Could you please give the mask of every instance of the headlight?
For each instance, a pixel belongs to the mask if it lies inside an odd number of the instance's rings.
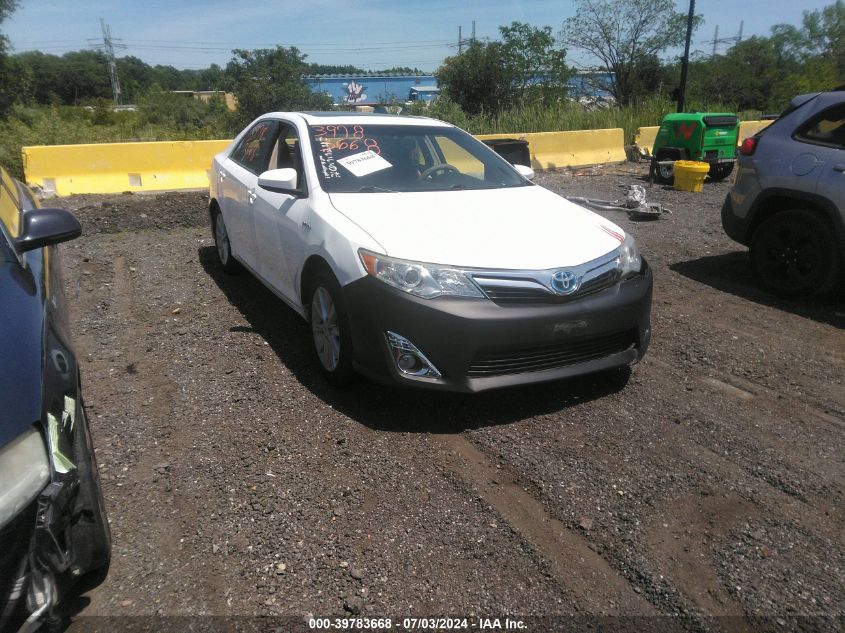
[[[361,249],[359,255],[364,267],[370,275],[392,286],[415,296],[428,299],[440,296],[455,296],[485,298],[484,294],[461,270],[417,262],[396,259]]]
[[[0,449],[0,529],[10,521],[40,494],[49,481],[49,466],[46,449],[41,435],[33,426]]]
[[[634,239],[629,233],[625,238],[623,242],[617,250],[619,258],[619,265],[622,277],[638,273],[642,270],[642,258],[637,248]]]

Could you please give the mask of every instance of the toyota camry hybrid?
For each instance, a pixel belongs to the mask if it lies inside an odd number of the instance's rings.
[[[478,140],[454,126],[429,118],[339,112],[331,113],[271,113],[256,119],[213,159],[209,210],[220,266],[231,274],[245,267],[308,322],[317,365],[332,385],[345,384],[358,372],[380,382],[466,392],[558,379],[632,365],[642,358],[649,344],[652,275],[631,237],[615,224],[533,183],[531,167],[510,164]]]

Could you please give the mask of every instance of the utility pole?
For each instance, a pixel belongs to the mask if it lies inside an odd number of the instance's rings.
[[[707,43],[712,45],[712,58],[715,58],[718,52],[718,44],[729,44],[742,42],[743,37],[744,21],[741,21],[739,29],[738,35],[734,37],[719,38],[719,26],[716,24],[714,36],[712,40],[704,40],[703,43]]]
[[[121,104],[121,90],[118,75],[114,50],[115,47],[122,48],[126,47],[121,44],[115,45],[114,41],[111,36],[110,28],[101,17],[100,21],[103,38],[103,48],[107,57],[110,81],[115,105]]]
[[[680,113],[684,111],[685,103],[685,95],[689,62],[689,55],[691,39],[693,27],[695,6],[695,0],[690,0],[684,56],[682,62],[680,83],[678,95],[677,112]]]
[[[715,31],[714,35],[712,51],[712,58],[715,58],[717,51],[717,46],[719,42],[718,33],[719,35],[719,26],[718,23],[715,27]]]
[[[462,26],[458,26],[458,48],[459,56],[462,52],[463,46],[466,43],[471,43],[475,42],[476,36],[476,23],[474,19],[472,22],[471,38],[465,40],[462,36]]]

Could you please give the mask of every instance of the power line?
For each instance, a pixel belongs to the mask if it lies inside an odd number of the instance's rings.
[[[741,21],[739,29],[738,35],[733,37],[719,38],[719,25],[715,26],[714,36],[712,40],[703,40],[702,43],[707,43],[712,44],[712,58],[716,57],[718,50],[718,44],[725,44],[738,43],[742,42],[743,36],[744,21]]]

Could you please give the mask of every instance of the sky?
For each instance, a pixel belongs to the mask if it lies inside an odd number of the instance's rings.
[[[133,2],[113,0],[20,0],[18,8],[0,28],[10,41],[14,52],[33,50],[56,54],[103,45],[100,17],[109,25],[112,37],[125,47],[116,51],[117,56],[132,55],[152,65],[163,64],[182,69],[201,69],[215,63],[224,66],[231,58],[231,48],[263,48],[295,46],[307,55],[307,62],[356,66],[366,69],[380,69],[398,66],[416,67],[425,71],[434,71],[446,57],[457,52],[458,27],[463,26],[463,38],[470,38],[473,19],[476,23],[476,37],[497,39],[498,27],[517,20],[537,26],[552,26],[556,35],[564,19],[574,14],[576,4],[571,0],[391,0],[260,0],[181,0]],[[802,11],[822,8],[834,0],[697,0],[696,10],[706,21],[693,38],[693,50],[711,52],[714,29],[718,25],[720,38],[736,36],[744,20],[743,36],[767,35],[772,25],[778,23],[800,24]],[[567,55],[574,65],[586,68],[595,62],[585,54],[572,49]],[[688,11],[688,0],[677,1],[678,11]],[[720,44],[721,51],[730,44]]]

